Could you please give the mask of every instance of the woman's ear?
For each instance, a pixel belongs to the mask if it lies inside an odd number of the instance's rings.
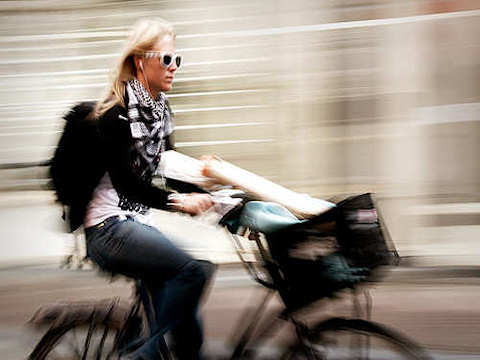
[[[143,69],[142,58],[140,56],[134,55],[133,58],[133,60],[135,68],[137,75],[140,69],[143,73]]]

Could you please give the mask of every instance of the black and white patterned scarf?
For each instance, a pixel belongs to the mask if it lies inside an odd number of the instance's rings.
[[[130,79],[126,85],[126,91],[128,99],[127,108],[127,115],[130,126],[132,138],[135,140],[135,146],[136,154],[133,165],[134,170],[138,176],[146,182],[150,182],[157,169],[160,159],[161,153],[166,149],[166,137],[170,135],[173,131],[172,121],[170,111],[165,94],[161,92],[155,101],[137,79]]]

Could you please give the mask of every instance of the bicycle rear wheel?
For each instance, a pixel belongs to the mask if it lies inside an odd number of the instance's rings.
[[[31,360],[97,360],[116,359],[116,342],[119,329],[115,328],[109,324],[96,324],[93,322],[84,322],[53,328],[47,331],[28,358]]]
[[[368,321],[356,319],[332,318],[319,323],[310,331],[306,339],[300,340],[295,344],[283,355],[282,360],[336,360],[345,359],[378,360],[382,359],[395,360],[428,360],[433,359],[418,344],[404,335],[383,325]]]

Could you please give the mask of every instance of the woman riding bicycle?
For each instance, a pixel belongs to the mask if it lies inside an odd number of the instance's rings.
[[[162,152],[172,148],[172,115],[164,92],[171,90],[175,74],[181,63],[181,57],[175,53],[175,36],[171,25],[160,19],[140,20],[134,25],[106,95],[96,106],[95,113],[102,142],[106,171],[94,191],[84,219],[88,256],[104,270],[142,280],[150,294],[156,323],[147,341],[135,351],[126,355],[125,359],[159,359],[159,349],[164,345],[163,334],[171,330],[177,359],[199,359],[202,342],[202,330],[197,315],[199,300],[207,280],[206,272],[202,264],[174,245],[164,233],[151,225],[150,207],[164,209],[170,208],[194,215],[209,209],[213,204],[211,195],[194,192],[185,184],[176,184],[179,191],[186,194],[173,194],[152,184],[152,178],[156,171]]]

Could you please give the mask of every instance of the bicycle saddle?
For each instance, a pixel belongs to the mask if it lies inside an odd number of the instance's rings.
[[[268,234],[290,225],[304,221],[299,220],[289,211],[284,207],[278,204],[270,202],[255,201],[251,201],[246,203],[240,215],[239,221],[241,226],[249,227],[252,230]]]

